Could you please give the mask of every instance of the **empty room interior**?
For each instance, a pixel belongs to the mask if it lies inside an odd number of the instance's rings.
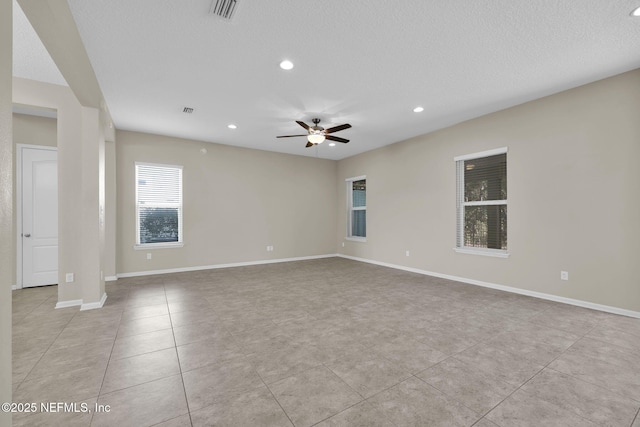
[[[177,1],[0,0],[0,402],[0,426],[562,426],[640,426],[640,0],[438,2],[413,0],[400,2],[211,0]]]

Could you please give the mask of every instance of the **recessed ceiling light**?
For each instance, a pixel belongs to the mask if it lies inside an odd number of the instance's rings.
[[[420,106],[413,108],[413,112],[419,113],[420,112],[424,111],[424,108]]]
[[[631,16],[638,17],[640,17],[640,7],[638,7],[631,12]]]
[[[294,66],[294,65],[291,61],[287,60],[283,60],[280,64],[280,67],[285,70],[291,70]]]
[[[229,124],[227,127],[230,129],[235,129],[238,127],[234,124]]]
[[[331,147],[333,147],[337,144],[333,143],[330,143],[329,146]]]

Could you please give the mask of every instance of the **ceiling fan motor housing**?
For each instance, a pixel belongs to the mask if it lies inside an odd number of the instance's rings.
[[[317,134],[324,130],[324,128],[320,126],[319,125],[320,119],[316,118],[315,117],[312,121],[314,124],[315,125],[309,128],[309,132],[314,131],[316,131],[312,133],[316,133]]]

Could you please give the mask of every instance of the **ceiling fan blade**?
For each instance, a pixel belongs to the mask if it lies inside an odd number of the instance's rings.
[[[297,123],[302,127],[308,131],[310,128],[307,124],[301,121],[296,121],[296,123]]]
[[[347,139],[343,139],[345,138],[338,137],[331,135],[327,135],[324,137],[328,140],[330,140],[343,143],[347,143],[350,141]]]
[[[308,148],[314,145],[313,143],[309,142],[308,141],[305,147]]]
[[[308,136],[308,134],[303,134],[299,135],[290,135],[278,136],[275,138],[284,138],[293,137]]]
[[[351,125],[349,124],[344,124],[342,125],[336,126],[325,130],[325,134],[329,134],[331,133],[340,131],[346,129],[351,128]]]

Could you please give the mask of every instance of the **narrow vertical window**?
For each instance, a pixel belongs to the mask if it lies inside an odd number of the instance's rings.
[[[457,248],[461,252],[500,256],[507,256],[507,148],[498,149],[455,158],[457,174]]]
[[[182,230],[182,166],[135,163],[136,193],[136,245],[148,247],[181,246],[183,241]]]
[[[355,240],[366,241],[366,176],[347,179],[347,204],[348,208],[347,219],[347,238]]]

